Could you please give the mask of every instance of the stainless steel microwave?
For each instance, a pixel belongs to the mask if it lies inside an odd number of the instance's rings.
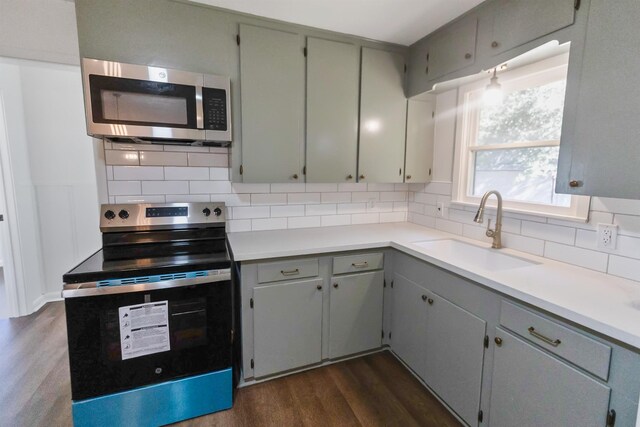
[[[146,66],[84,58],[82,62],[83,70],[85,105],[88,135],[99,137],[107,137],[115,141],[123,140],[172,144],[183,144],[228,145],[231,141],[230,78],[222,76],[201,74],[153,66]]]

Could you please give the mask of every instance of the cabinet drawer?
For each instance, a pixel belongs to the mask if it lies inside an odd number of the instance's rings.
[[[302,259],[258,264],[258,282],[263,283],[317,276],[319,272],[318,259],[315,258],[311,259]]]
[[[500,320],[501,325],[515,332],[530,341],[580,367],[606,381],[608,380],[611,351],[610,347],[561,325],[508,302],[502,300]]]
[[[384,257],[383,253],[366,253],[362,254],[352,255],[347,256],[335,257],[333,259],[333,274],[339,274],[373,270],[382,269],[384,266]]]

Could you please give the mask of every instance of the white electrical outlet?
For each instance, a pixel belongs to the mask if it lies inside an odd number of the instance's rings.
[[[597,237],[597,247],[600,249],[614,250],[616,248],[617,238],[617,230],[618,226],[613,224],[605,224],[601,223],[598,224]]]
[[[442,202],[438,202],[436,206],[437,210],[436,215],[439,217],[443,217],[444,215],[444,203]]]

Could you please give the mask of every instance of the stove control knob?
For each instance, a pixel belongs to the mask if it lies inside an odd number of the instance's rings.
[[[222,214],[222,210],[220,208],[216,207],[214,210],[215,217],[216,216],[220,216]]]
[[[209,217],[211,213],[211,210],[208,208],[204,208],[202,212],[205,216],[205,217]]]
[[[121,209],[118,215],[123,220],[128,218],[129,217],[129,213],[128,211],[123,209],[122,211]]]
[[[104,217],[109,220],[113,220],[116,216],[116,215],[113,210],[108,210],[104,213]]]

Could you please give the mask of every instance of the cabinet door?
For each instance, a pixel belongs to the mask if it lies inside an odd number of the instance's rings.
[[[330,290],[330,320],[329,353],[331,358],[339,357],[381,347],[383,289],[384,271],[365,273],[336,277],[332,277],[332,286]]]
[[[321,362],[323,279],[306,280],[253,288],[254,308],[253,313],[254,331],[254,376],[260,377],[316,363]]]
[[[430,295],[428,299],[426,329],[426,360],[424,374],[424,381],[467,423],[473,426],[478,424],[478,415],[480,399],[484,353],[484,339],[486,332],[486,322],[456,305],[436,295]]]
[[[501,53],[573,24],[575,13],[574,0],[501,0],[496,3],[490,48],[491,55]],[[483,46],[483,51],[486,51],[487,46]]]
[[[240,74],[242,121],[242,150],[243,182],[303,182],[302,163],[304,132],[304,94],[305,90],[304,71],[303,38],[295,34],[247,25],[240,25]]]
[[[471,65],[475,62],[476,38],[478,21],[476,16],[470,16],[445,28],[433,35],[432,41],[430,43],[427,74],[429,81],[438,78]]]
[[[362,61],[360,117],[359,163],[358,167],[359,181],[366,182],[395,183],[403,182],[403,176],[406,116],[406,100],[403,89],[404,73],[404,57],[397,53],[367,48],[362,48]]]
[[[435,100],[408,100],[407,123],[407,129],[405,163],[405,182],[410,183],[426,183],[431,181],[431,172],[433,160],[434,138],[434,122]]]
[[[490,421],[492,427],[508,427],[515,426],[526,427],[549,426],[605,426],[611,389],[553,357],[497,327],[495,336],[503,341],[495,350],[490,407]]]
[[[556,190],[561,193],[640,199],[640,170],[637,163],[640,158],[640,145],[637,137],[640,133],[640,86],[637,82],[640,71],[640,64],[635,55],[640,44],[640,32],[637,27],[640,20],[640,2],[633,0],[619,0],[614,3],[604,0],[591,0],[588,23],[582,64],[574,65],[581,68],[575,79],[568,79],[567,97],[560,149],[557,186]],[[575,112],[575,120],[570,120],[569,111]],[[574,97],[570,96],[576,89],[579,93]]]
[[[395,274],[393,283],[392,296],[392,308],[391,347],[393,351],[397,355],[417,374],[422,376],[424,372],[425,360],[425,347],[426,309],[426,291],[417,284],[399,274]]]
[[[360,64],[359,50],[355,45],[313,38],[307,38],[307,95],[306,182],[355,182],[357,169],[357,140]]]

